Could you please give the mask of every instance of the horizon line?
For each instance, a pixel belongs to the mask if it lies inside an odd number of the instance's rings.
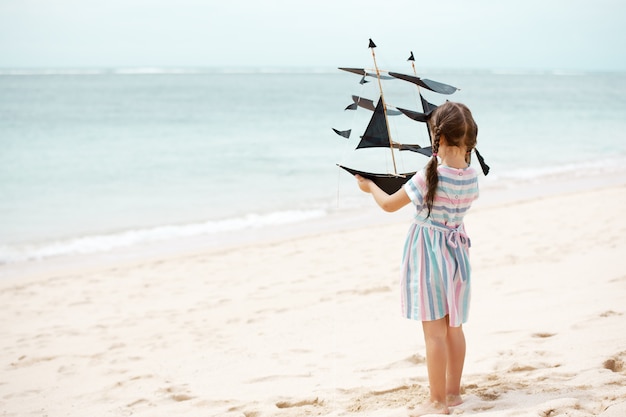
[[[230,66],[152,66],[148,65],[126,66],[65,66],[5,67],[0,65],[0,76],[55,75],[177,75],[210,74],[305,74],[315,73],[320,74],[337,72],[338,67],[330,66]],[[518,68],[438,67],[424,67],[422,72],[453,73],[489,73],[495,75],[575,75],[598,74],[621,74],[626,73],[626,69],[616,70],[545,68]]]

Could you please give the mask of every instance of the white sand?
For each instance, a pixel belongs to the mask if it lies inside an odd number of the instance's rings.
[[[375,213],[390,222],[255,242],[142,261],[121,262],[66,268],[12,270],[0,280],[0,416],[306,416],[404,416],[407,408],[424,400],[428,394],[421,325],[399,317],[398,273],[401,250],[411,214],[405,211],[395,216]],[[468,349],[464,379],[465,403],[453,409],[453,414],[485,416],[626,416],[626,187],[623,182],[609,187],[542,197],[520,202],[493,201],[478,205],[465,221],[473,243],[473,298],[469,323],[465,327]]]

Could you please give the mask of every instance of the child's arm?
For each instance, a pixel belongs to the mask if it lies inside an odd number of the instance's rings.
[[[410,201],[409,197],[402,186],[398,191],[391,195],[388,194],[382,190],[372,181],[359,175],[355,175],[360,189],[365,192],[371,193],[377,204],[385,211],[390,212],[394,212],[407,205]]]

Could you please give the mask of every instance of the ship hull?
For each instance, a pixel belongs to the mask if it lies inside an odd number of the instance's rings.
[[[343,166],[338,164],[338,166],[353,175],[359,175],[365,178],[371,179],[376,185],[388,194],[392,194],[399,190],[416,172],[403,173],[396,175],[392,174],[372,173],[357,170]]]

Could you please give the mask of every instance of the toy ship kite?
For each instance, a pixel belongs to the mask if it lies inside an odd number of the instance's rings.
[[[389,194],[396,193],[416,172],[408,172],[398,173],[394,151],[412,151],[430,157],[432,156],[432,139],[427,124],[430,114],[438,107],[429,102],[421,95],[420,87],[439,94],[450,95],[456,92],[458,88],[432,80],[420,78],[416,75],[409,75],[393,72],[379,71],[374,50],[376,46],[370,38],[369,44],[375,67],[373,71],[360,68],[338,68],[342,70],[362,76],[360,84],[368,82],[367,77],[377,78],[379,89],[379,96],[376,103],[372,100],[352,95],[353,102],[344,110],[355,110],[359,107],[372,111],[373,113],[356,149],[371,148],[389,148],[391,152],[391,158],[393,166],[393,172],[383,173],[374,173],[361,171],[338,164],[339,167],[354,175],[358,174],[373,181],[383,190]],[[384,97],[381,80],[392,80],[395,79],[403,80],[417,85],[422,108],[421,112],[410,110],[404,108],[388,106]],[[402,114],[419,123],[423,123],[427,130],[430,143],[430,146],[421,146],[416,143],[405,143],[392,139],[389,128],[388,117]],[[333,128],[334,132],[343,137],[350,138],[351,130],[338,130]],[[489,169],[480,154],[476,151],[480,163],[484,173],[488,173]],[[409,58],[415,74],[414,56],[412,51]]]

